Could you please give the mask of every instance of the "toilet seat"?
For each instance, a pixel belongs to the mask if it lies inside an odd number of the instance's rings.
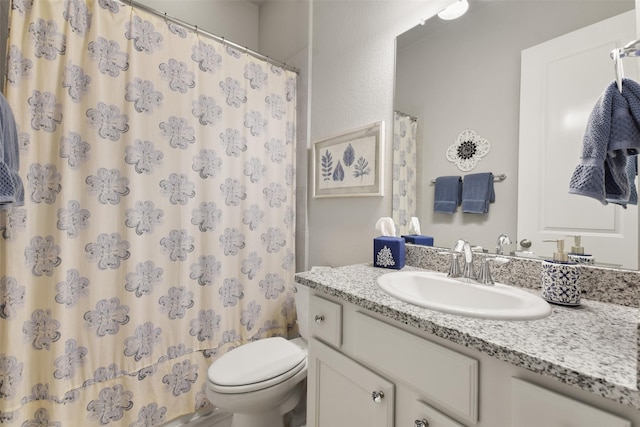
[[[208,370],[208,386],[211,390],[219,393],[228,394],[246,393],[264,389],[283,382],[292,377],[305,368],[307,364],[307,353],[296,345],[281,337],[273,337],[252,342],[237,348],[222,356],[211,365]]]

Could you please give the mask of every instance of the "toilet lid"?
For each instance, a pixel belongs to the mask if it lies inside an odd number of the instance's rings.
[[[237,348],[222,356],[209,367],[208,378],[211,383],[221,386],[230,387],[241,386],[263,382],[279,376],[291,370],[302,363],[306,359],[306,354],[301,348],[281,337],[273,337],[252,342]]]

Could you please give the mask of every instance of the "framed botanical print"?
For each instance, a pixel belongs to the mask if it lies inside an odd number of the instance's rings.
[[[312,159],[313,169],[313,196],[317,198],[330,197],[383,196],[383,185],[384,123],[382,121],[326,139],[318,141],[314,143]]]

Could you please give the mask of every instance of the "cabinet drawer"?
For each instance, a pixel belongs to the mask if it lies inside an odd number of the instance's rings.
[[[612,414],[560,394],[516,378],[512,378],[511,382],[512,396],[511,415],[513,427],[553,426],[574,427],[631,427],[631,422]]]
[[[342,305],[311,294],[309,302],[309,331],[310,335],[336,347],[340,347],[342,339]]]
[[[464,427],[463,425],[455,421],[436,410],[425,403],[420,401],[416,401],[416,409],[412,414],[415,419],[415,425],[420,425],[417,421],[425,421],[425,425],[429,427]]]
[[[478,419],[478,361],[412,334],[358,312],[355,316],[354,327],[355,357],[382,371],[393,372],[395,378],[407,384],[427,400],[451,414],[468,422],[476,423]]]

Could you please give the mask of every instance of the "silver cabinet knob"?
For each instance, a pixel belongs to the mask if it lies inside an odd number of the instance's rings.
[[[427,420],[425,419],[421,419],[423,420],[415,420],[414,425],[414,427],[429,427],[429,424]]]
[[[318,325],[319,324],[323,323],[325,319],[324,316],[325,315],[316,315],[315,317],[315,321]]]
[[[372,398],[373,402],[377,403],[377,404],[381,403],[384,397],[384,393],[381,391],[373,391],[372,394]]]

